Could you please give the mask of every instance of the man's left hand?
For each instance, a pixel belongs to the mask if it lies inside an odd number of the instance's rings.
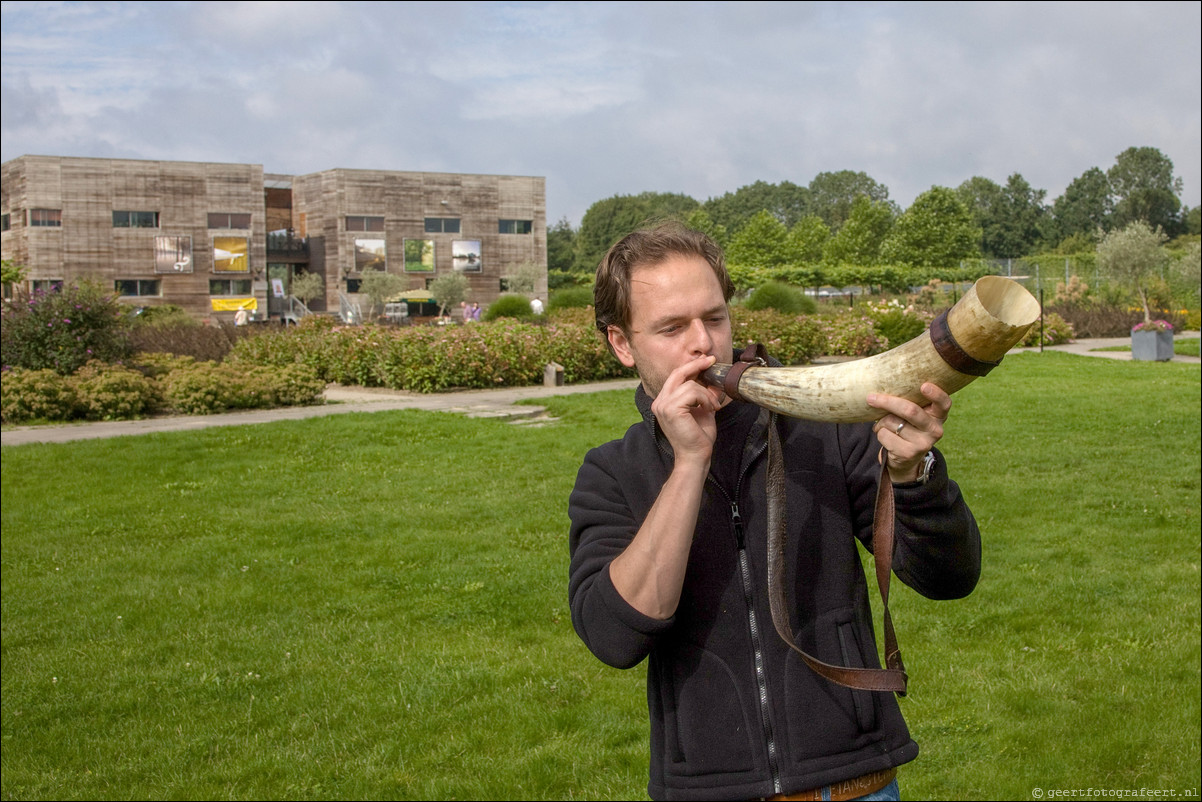
[[[922,385],[921,392],[930,403],[923,406],[899,397],[881,394],[868,394],[867,404],[886,413],[872,426],[879,442],[888,451],[888,469],[893,483],[913,482],[920,476],[925,456],[943,436],[943,424],[950,413],[951,397],[935,384],[928,382]]]

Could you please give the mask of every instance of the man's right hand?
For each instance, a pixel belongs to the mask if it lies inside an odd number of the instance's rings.
[[[709,355],[695,358],[677,368],[669,375],[651,407],[660,427],[671,444],[678,464],[683,460],[703,462],[707,470],[717,434],[716,413],[726,398],[721,390],[701,384],[698,377],[716,362],[716,357]]]

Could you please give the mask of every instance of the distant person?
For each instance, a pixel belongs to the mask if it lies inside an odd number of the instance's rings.
[[[479,321],[481,317],[481,308],[478,302],[474,302],[472,305],[471,314],[471,319],[474,321]]]
[[[530,304],[532,312],[536,315],[542,315],[544,310],[543,302],[538,298],[536,297],[531,300]]]
[[[249,320],[248,312],[245,308],[239,308],[236,312],[234,319],[235,326],[244,326],[248,324]]]

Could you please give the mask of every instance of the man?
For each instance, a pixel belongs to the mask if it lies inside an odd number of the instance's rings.
[[[777,426],[783,446],[788,518],[786,565],[791,624],[802,648],[822,661],[848,666],[878,667],[869,603],[855,538],[869,545],[881,447],[887,450],[897,507],[894,570],[902,580],[930,598],[958,598],[972,591],[979,573],[979,532],[939,453],[933,450],[951,405],[949,396],[933,384],[924,384],[925,407],[893,396],[870,395],[867,402],[883,414],[876,424],[837,425],[789,419],[728,398],[698,379],[713,363],[734,361],[728,303],[733,291],[719,246],[703,234],[672,224],[630,234],[611,248],[596,271],[595,310],[597,325],[620,362],[639,371],[636,403],[644,418],[623,437],[588,453],[569,502],[571,558],[569,592],[573,625],[595,656],[615,667],[632,667],[649,656],[647,688],[651,727],[650,796],[665,799],[898,798],[894,769],[918,754],[892,694],[850,690],[817,676],[772,630],[766,587],[765,443],[769,426]]]

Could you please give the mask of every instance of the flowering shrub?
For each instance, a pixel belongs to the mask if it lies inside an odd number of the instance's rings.
[[[1174,330],[1172,324],[1167,321],[1162,319],[1157,320],[1143,321],[1133,326],[1131,330],[1133,332],[1140,331],[1171,332]]]
[[[825,352],[830,355],[853,356],[868,356],[887,350],[889,343],[886,339],[877,333],[873,319],[866,315],[847,314],[832,318],[824,318],[821,324],[826,336],[827,347]]]
[[[916,305],[904,305],[899,301],[895,299],[887,301],[871,302],[862,305],[862,310],[872,319],[877,333],[885,340],[886,348],[892,348],[902,344],[920,335],[928,329],[935,315],[931,308],[922,308]]]
[[[69,284],[58,290],[20,294],[0,312],[0,360],[6,366],[33,369],[51,369],[62,375],[69,375],[91,360],[118,361],[130,355],[129,328],[125,312],[111,291],[105,291],[96,283]]]
[[[1038,322],[1030,328],[1019,345],[1023,347],[1038,347],[1041,343],[1045,346],[1062,344],[1071,341],[1074,337],[1074,330],[1072,325],[1057,313],[1045,311],[1043,318],[1042,335],[1040,326]]]

